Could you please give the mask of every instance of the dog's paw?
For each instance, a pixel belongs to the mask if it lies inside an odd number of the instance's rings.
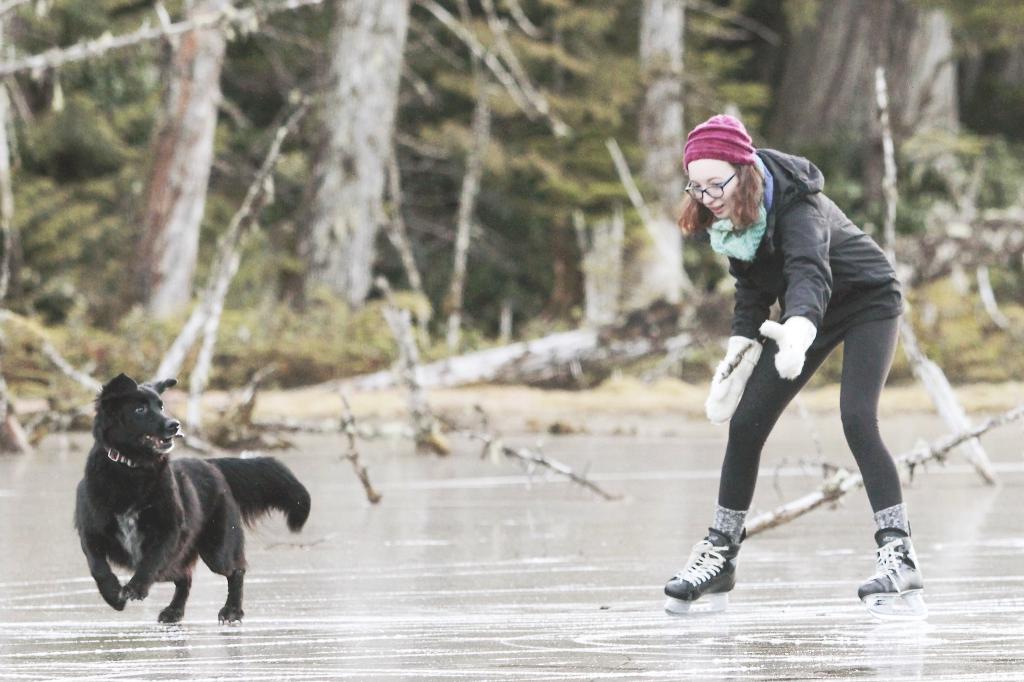
[[[240,625],[244,614],[243,610],[239,607],[224,606],[220,611],[218,615],[218,620],[221,625],[230,625],[235,626]]]
[[[123,611],[127,601],[121,596],[119,591],[109,595],[106,594],[102,595],[105,601],[116,611]]]
[[[133,579],[121,589],[120,596],[121,600],[125,601],[144,600],[148,595],[149,586],[140,585]]]
[[[175,607],[168,606],[158,615],[158,622],[167,624],[178,623],[183,619],[184,613],[184,609]]]
[[[122,611],[125,607],[125,601],[121,594],[121,586],[116,577],[111,577],[110,579],[99,581],[99,587],[100,595],[109,606],[118,611]]]

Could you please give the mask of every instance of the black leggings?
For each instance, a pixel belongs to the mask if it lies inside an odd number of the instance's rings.
[[[728,442],[720,483],[718,504],[725,508],[742,511],[749,509],[755,488],[761,452],[766,439],[787,405],[836,346],[844,341],[844,353],[841,383],[840,412],[845,436],[858,464],[873,511],[878,511],[902,502],[901,485],[895,463],[880,437],[877,418],[878,400],[893,360],[899,326],[899,317],[858,324],[847,329],[817,338],[808,351],[802,374],[793,380],[781,380],[773,363],[778,347],[774,341],[767,341],[759,361],[747,383],[743,396],[730,422]]]

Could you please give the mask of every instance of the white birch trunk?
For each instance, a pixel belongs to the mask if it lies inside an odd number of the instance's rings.
[[[409,14],[409,0],[336,0],[336,23],[331,34],[329,80],[322,112],[326,138],[316,169],[311,222],[304,246],[308,269],[307,288],[320,283],[355,307],[363,303],[371,287],[375,240],[382,215],[387,163],[390,155]]]
[[[224,273],[215,284],[209,302],[204,301],[201,305],[209,305],[208,311],[201,325],[202,341],[195,365],[189,377],[189,397],[186,420],[189,427],[194,430],[201,431],[202,423],[201,399],[209,377],[221,318],[227,291],[240,265],[240,254],[237,248],[228,255],[223,267]]]
[[[6,85],[0,82],[0,223],[2,258],[0,262],[0,303],[6,297],[10,283],[13,263],[13,253],[16,241],[13,220],[15,206],[14,202],[10,158],[10,147],[8,138],[10,107]],[[0,19],[0,50],[3,49],[5,26]]]
[[[446,341],[449,352],[456,353],[460,340],[467,261],[477,197],[490,137],[490,110],[486,80],[479,73],[479,67],[473,67],[476,72],[477,98],[473,116],[473,142],[467,158],[467,165],[462,185],[458,215],[452,278],[445,308],[448,315]]]
[[[920,350],[914,330],[909,320],[910,311],[907,305],[908,310],[901,319],[900,330],[903,347],[915,375],[927,391],[940,415],[954,432],[970,430],[970,423],[964,410],[943,371]],[[883,230],[887,240],[887,255],[893,268],[898,269],[894,245],[895,233],[896,205],[898,198],[893,138],[890,121],[888,86],[884,69],[880,67],[875,72],[876,103],[883,144],[883,194],[886,205],[886,223]],[[996,479],[986,452],[978,439],[974,438],[966,441],[959,446],[959,450],[988,484],[995,485]]]
[[[685,0],[644,0],[640,31],[640,56],[641,76],[646,87],[641,115],[640,136],[645,158],[641,177],[653,193],[649,198],[651,220],[647,224],[648,234],[640,247],[629,253],[625,269],[627,309],[643,307],[660,298],[672,303],[679,302],[683,290],[692,287],[683,269],[681,233],[673,216],[681,200],[684,185],[681,156],[685,140],[682,91]]]
[[[225,37],[218,28],[193,30],[176,38],[167,76],[168,81],[157,130],[151,147],[152,165],[149,174],[139,254],[139,266],[147,310],[157,317],[168,317],[189,302],[198,253],[199,235],[207,195],[218,109],[221,93],[219,84],[226,44]],[[229,0],[201,0],[190,10],[192,15],[224,10],[230,4]]]
[[[586,225],[582,211],[576,210],[573,215],[573,221],[582,258],[582,271],[584,283],[584,322],[586,326],[593,327],[612,323],[618,315],[622,280],[622,254],[624,239],[625,220],[621,208],[617,206],[613,216],[603,218],[590,227]]]
[[[0,259],[0,310],[7,294],[11,272],[12,252],[15,241],[13,224],[14,204],[12,185],[9,142],[7,135],[9,114],[10,110],[7,89],[5,83],[0,83],[0,233],[0,248],[2,252]],[[32,450],[26,435],[9,403],[9,397],[2,364],[6,350],[2,333],[0,333],[0,451],[26,453]],[[6,49],[6,20],[0,15],[0,54]]]
[[[981,299],[985,310],[992,322],[1002,330],[1013,333],[1013,329],[1010,321],[1000,309],[993,290],[991,284],[988,267],[984,265],[977,267],[976,273],[979,295]]]
[[[399,255],[406,273],[411,288],[425,300],[427,299],[422,282],[422,277],[416,262],[403,215],[403,195],[401,181],[401,175],[397,155],[392,147],[388,165],[388,184],[391,207],[391,215],[385,224],[387,236]]]

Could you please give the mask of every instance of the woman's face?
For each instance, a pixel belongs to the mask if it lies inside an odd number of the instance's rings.
[[[689,179],[687,189],[693,197],[704,204],[714,215],[716,219],[731,218],[734,203],[733,199],[737,184],[735,177],[736,169],[728,162],[712,159],[700,159],[691,162],[687,168]],[[722,194],[718,198],[711,194]]]

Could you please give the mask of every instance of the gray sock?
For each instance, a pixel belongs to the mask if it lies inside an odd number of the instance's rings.
[[[728,536],[735,543],[739,543],[741,538],[744,523],[747,511],[741,511],[729,509],[716,504],[712,527],[722,533]]]
[[[889,528],[899,529],[910,535],[910,530],[905,502],[878,511],[874,513],[874,519],[878,530]]]

